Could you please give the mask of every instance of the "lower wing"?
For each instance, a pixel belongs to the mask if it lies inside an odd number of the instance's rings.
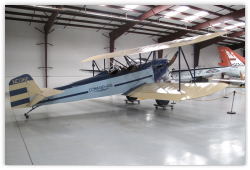
[[[224,83],[181,83],[181,89],[179,92],[179,84],[177,83],[151,83],[141,86],[128,94],[128,96],[132,97],[143,98],[153,99],[164,100],[179,101],[184,100],[188,100],[198,98],[212,94],[221,90],[227,87],[228,85]]]

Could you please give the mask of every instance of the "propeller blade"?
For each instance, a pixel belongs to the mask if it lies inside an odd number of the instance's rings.
[[[173,64],[176,59],[178,55],[178,50],[169,62],[168,64],[168,68],[169,67]]]

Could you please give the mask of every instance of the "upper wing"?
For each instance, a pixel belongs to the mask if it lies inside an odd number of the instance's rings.
[[[227,32],[217,32],[219,33],[214,33],[203,35],[192,37],[170,41],[146,46],[129,49],[115,52],[111,53],[104,54],[91,57],[86,59],[81,62],[83,62],[101,59],[110,58],[114,58],[128,55],[142,53],[159,50],[163,49],[177,47],[192,44],[207,40],[219,36],[223,35]]]
[[[228,85],[224,83],[181,83],[181,91],[178,91],[179,85],[178,83],[150,83],[142,86],[141,86],[128,94],[128,96],[134,97],[163,100],[179,101],[184,100],[188,100],[198,98],[209,95],[216,92],[221,90],[227,87]]]

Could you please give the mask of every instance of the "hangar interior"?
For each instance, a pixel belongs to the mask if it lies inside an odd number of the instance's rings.
[[[81,69],[92,69],[92,62],[80,62],[92,56],[183,38],[223,31],[227,31],[227,35],[199,43],[196,49],[193,45],[182,46],[190,67],[204,66],[209,67],[217,67],[221,59],[217,46],[227,46],[245,58],[245,5],[140,5],[136,6],[116,5],[59,5],[55,6],[47,5],[40,6],[32,5],[5,5],[5,165],[12,165],[245,165],[246,139],[245,135],[246,107],[245,88],[230,87],[209,96],[202,97],[200,101],[191,100],[176,102],[173,109],[155,109],[153,100],[141,100],[140,104],[126,104],[122,95],[115,95],[67,103],[43,106],[31,112],[29,120],[22,115],[30,109],[25,108],[19,109],[12,109],[10,105],[9,90],[9,80],[24,74],[30,74],[39,87],[53,88],[93,76],[91,72],[81,71]],[[172,48],[157,51],[157,58],[166,58],[171,59],[178,49]],[[116,62],[112,59],[96,61],[101,69],[106,69]],[[175,61],[168,69],[178,69],[178,65]],[[181,68],[187,69],[186,63],[181,59]],[[229,95],[227,99],[221,97],[234,91],[238,93]],[[226,113],[232,109],[236,111],[233,116]],[[221,74],[216,74],[212,77],[227,77]],[[131,55],[131,59],[137,59],[139,55]],[[125,59],[121,57],[117,61],[124,63]],[[149,52],[141,54],[147,59]]]

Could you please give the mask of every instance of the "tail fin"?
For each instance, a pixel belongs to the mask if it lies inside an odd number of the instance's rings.
[[[234,51],[227,47],[218,47],[218,51],[219,50],[222,61],[222,63],[218,63],[219,65],[224,66],[244,66],[245,64],[245,58],[240,55]]]
[[[11,80],[9,83],[9,90],[11,106],[13,108],[19,108],[30,107],[35,104],[42,100],[46,97],[52,96],[63,92],[63,91],[52,89],[47,88],[41,89],[39,88],[31,76],[27,74],[25,74]],[[35,96],[31,99],[33,100],[30,100],[32,96]]]

